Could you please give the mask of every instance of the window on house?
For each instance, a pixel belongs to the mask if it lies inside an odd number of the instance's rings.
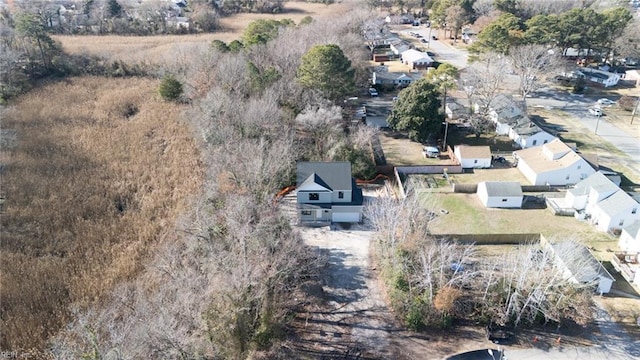
[[[544,140],[543,144],[546,144],[548,141],[549,140]]]
[[[311,201],[315,201],[319,200],[319,194],[317,193],[309,193],[309,200]]]
[[[503,197],[502,202],[506,202],[509,200],[505,198],[504,199]]]
[[[618,225],[621,226],[623,226],[624,222],[624,220],[620,220]]]
[[[474,164],[477,164],[478,162],[478,160],[474,160]]]
[[[344,197],[344,192],[340,191],[339,193],[338,191],[338,197],[339,199],[343,199]]]
[[[634,214],[638,213],[637,212],[637,208],[633,208],[631,213]]]
[[[301,213],[301,215],[306,216],[310,216],[312,214],[311,210],[302,210]]]
[[[535,146],[537,144],[537,140],[533,140],[532,145],[533,146]]]
[[[581,169],[581,165],[579,165],[578,164],[577,169]]]
[[[571,179],[570,178],[570,174],[567,174],[565,178],[567,180]]]

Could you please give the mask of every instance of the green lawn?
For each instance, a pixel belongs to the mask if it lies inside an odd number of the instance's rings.
[[[475,194],[450,193],[426,193],[422,196],[433,196],[435,201],[442,209],[446,209],[450,213],[444,214],[437,210],[438,219],[432,227],[432,233],[437,234],[495,234],[518,233],[541,233],[547,237],[557,236],[562,237],[568,237],[575,236],[583,242],[598,247],[608,248],[615,247],[617,240],[603,233],[596,231],[591,225],[579,221],[572,217],[555,216],[547,209],[488,209],[483,206]]]

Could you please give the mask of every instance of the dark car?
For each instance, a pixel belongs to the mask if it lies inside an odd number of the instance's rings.
[[[431,36],[432,40],[438,40],[438,38],[434,35]]]
[[[426,39],[422,38],[421,41],[422,43],[426,43],[429,41]]]
[[[488,340],[496,344],[511,344],[515,342],[515,333],[510,329],[506,327],[492,324],[486,327],[486,335]]]

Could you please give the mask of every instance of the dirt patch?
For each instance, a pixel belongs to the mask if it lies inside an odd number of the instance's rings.
[[[304,311],[298,313],[293,324],[295,338],[286,345],[288,355],[297,358],[327,359],[331,358],[354,359],[404,359],[429,358],[440,358],[457,352],[485,347],[490,344],[484,337],[483,328],[474,326],[462,326],[451,332],[444,333],[435,331],[417,334],[403,329],[387,305],[383,288],[379,282],[377,270],[371,259],[370,245],[375,233],[360,225],[345,226],[334,225],[317,228],[303,227],[298,228],[306,244],[327,260],[319,286],[310,287],[310,293],[320,299],[308,303]],[[295,217],[295,194],[290,194],[283,201],[284,212]],[[371,197],[375,195],[375,188],[365,190],[365,196]]]

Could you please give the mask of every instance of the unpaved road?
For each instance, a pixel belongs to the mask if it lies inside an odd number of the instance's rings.
[[[374,233],[360,225],[354,225],[348,229],[334,227],[298,227],[305,243],[327,260],[322,276],[322,291],[318,291],[323,300],[320,304],[308,306],[307,311],[298,315],[294,325],[298,336],[292,348],[300,358],[327,359],[441,359],[445,356],[458,352],[486,347],[492,345],[485,340],[481,331],[476,328],[464,328],[456,332],[447,334],[417,334],[402,329],[387,306],[382,288],[379,282],[375,267],[371,263],[370,246]],[[282,202],[286,212],[293,215],[295,210],[295,195],[290,195]]]

